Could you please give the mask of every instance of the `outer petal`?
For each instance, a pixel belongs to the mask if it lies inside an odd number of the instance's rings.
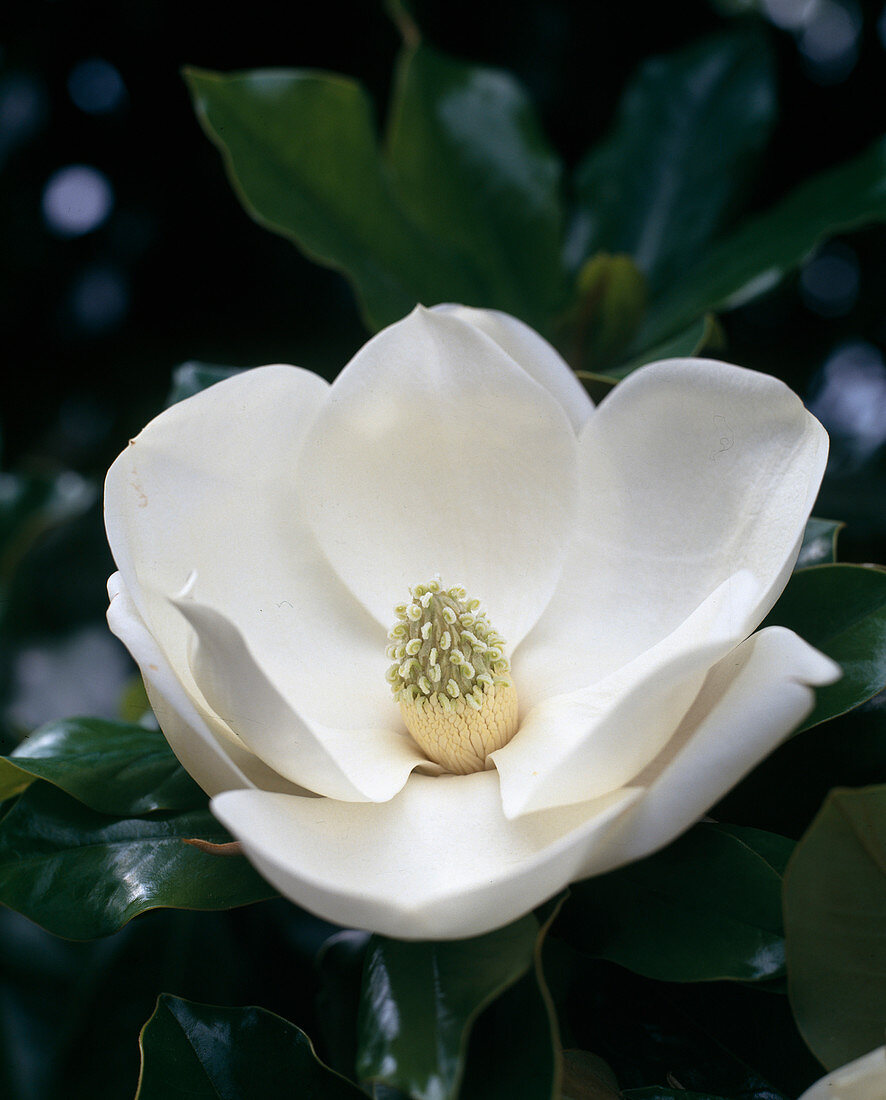
[[[510,315],[496,310],[481,309],[453,304],[442,304],[432,307],[432,312],[442,312],[470,324],[492,338],[508,355],[551,393],[564,408],[577,434],[593,411],[593,403],[573,371],[552,345],[525,323]]]
[[[141,669],[149,699],[169,743],[185,770],[212,796],[228,789],[256,787],[280,792],[299,793],[301,789],[275,773],[246,749],[217,716],[212,713],[194,691],[186,688],[142,620],[119,572],[109,580],[110,607],[107,614],[111,630],[127,647]]]
[[[610,674],[669,635],[728,577],[741,568],[750,571],[760,584],[751,601],[737,609],[747,636],[771,608],[789,574],[825,466],[828,436],[783,383],[762,374],[707,360],[668,360],[636,371],[609,395],[586,425],[581,441],[581,501],[577,532],[556,593],[513,665],[521,690],[534,699],[570,691]]]
[[[803,1094],[799,1100],[882,1100],[886,1095],[886,1046],[882,1046],[826,1075]]]
[[[804,719],[814,705],[814,694],[809,685],[833,683],[842,674],[839,667],[792,632],[782,627],[770,627],[752,636],[713,669],[689,712],[663,753],[632,781],[647,788],[646,792],[624,816],[605,844],[591,852],[582,870],[585,875],[596,874],[640,858],[666,845],[710,808]]]
[[[285,778],[317,794],[349,801],[385,801],[401,789],[413,769],[421,764],[434,769],[407,735],[393,729],[398,712],[390,702],[391,728],[331,729],[303,718],[289,704],[255,660],[239,632],[223,615],[190,599],[180,599],[174,604],[195,630],[198,643],[190,660],[195,679],[210,706],[260,759]],[[340,674],[345,678],[347,651],[343,650]]]
[[[491,756],[501,776],[503,808],[507,817],[594,798],[630,783],[664,748],[697,695],[711,667],[733,649],[742,640],[742,624],[734,609],[749,604],[757,588],[753,576],[742,572],[722,584],[683,624],[663,641],[613,673],[581,690],[542,701],[526,715],[514,740]]]
[[[414,774],[399,795],[387,803],[344,803],[249,791],[231,791],[212,801],[212,810],[240,840],[257,869],[288,897],[326,919],[402,938],[456,938],[480,934],[518,918],[569,882],[639,793],[628,789],[583,806],[551,811],[508,823],[501,811],[497,777],[493,771],[463,776],[430,777]]]
[[[532,626],[549,600],[558,579],[575,512],[577,485],[575,434],[561,405],[486,335],[458,318],[418,308],[407,318],[380,333],[361,350],[335,382],[331,399],[312,424],[296,473],[308,517],[327,556],[345,583],[381,624],[390,625],[393,607],[407,598],[407,588],[439,573],[446,584],[461,584],[486,605],[491,621],[513,646]]]
[[[306,430],[331,393],[323,379],[295,367],[275,366],[244,372],[168,409],[148,425],[112,466],[106,484],[106,522],[112,551],[140,615],[187,688],[194,688],[188,664],[189,628],[170,601],[196,569],[199,600],[223,612],[243,635],[260,665],[296,709],[335,729],[383,725],[391,716],[390,698],[384,693],[384,634],[334,574],[301,515],[295,481],[298,456]]]

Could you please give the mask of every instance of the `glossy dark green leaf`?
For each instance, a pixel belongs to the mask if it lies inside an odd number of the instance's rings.
[[[184,842],[185,838],[198,838],[219,845],[232,839],[207,810],[117,819],[93,811],[42,780],[32,784],[0,821],[0,902],[23,914],[50,931],[77,940],[112,934],[139,913],[158,907],[213,910],[235,907],[274,896],[276,892],[259,877],[243,856],[211,853]]]
[[[371,326],[378,328],[405,315],[418,300],[431,304],[446,297],[436,287],[451,284],[457,300],[471,300],[475,289],[461,276],[454,254],[428,240],[406,217],[393,193],[381,157],[371,104],[365,90],[351,79],[308,70],[274,70],[224,74],[191,69],[185,74],[200,122],[223,155],[231,182],[245,208],[260,224],[293,240],[311,258],[341,270],[352,280]]]
[[[293,240],[311,258],[341,270],[352,280],[369,323],[376,329],[402,317],[415,305],[451,301],[510,310],[543,327],[564,290],[560,254],[559,165],[544,143],[524,93],[507,74],[463,64],[421,46],[405,52],[390,112],[390,131],[380,144],[369,99],[362,86],[341,76],[304,70],[276,70],[221,74],[189,69],[186,75],[200,122],[224,157],[233,184],[246,209],[259,223]]]
[[[37,779],[43,779],[59,787],[95,811],[114,815],[138,815],[160,810],[186,810],[206,806],[206,796],[181,767],[162,734],[138,725],[93,718],[72,718],[53,723],[37,731],[20,744],[9,757],[0,757],[0,800],[19,793]]]
[[[553,312],[561,306],[565,291],[561,259],[562,211],[559,196],[562,167],[544,139],[528,96],[508,73],[458,62],[424,45],[404,53],[399,70],[386,145],[397,195],[410,219],[432,239],[448,242],[462,266],[474,273],[484,296],[483,303],[517,315],[539,328],[548,328]]]
[[[357,1068],[359,1077],[392,1085],[421,1100],[436,1100],[473,1095],[493,1097],[486,1065],[471,1066],[464,1091],[459,1091],[466,1064],[466,1050],[473,1025],[485,1007],[496,1004],[481,1020],[488,1033],[480,1045],[498,1083],[504,1090],[515,1075],[524,1077],[527,1091],[500,1095],[549,1098],[557,1068],[553,1060],[546,1006],[535,967],[540,944],[550,919],[529,915],[499,930],[471,939],[442,942],[403,942],[376,936],[370,941],[365,966],[361,1006]],[[515,1069],[528,1048],[534,1065]],[[498,1045],[507,1048],[507,1057],[495,1058],[492,1052]],[[515,1001],[509,1006],[501,995],[512,989]],[[531,1034],[525,1034],[521,1025],[531,1020]]]
[[[801,185],[772,209],[744,223],[740,228],[714,245],[683,279],[675,280],[671,288],[653,305],[636,344],[639,349],[656,343],[683,329],[707,311],[730,309],[763,295],[800,264],[822,240],[886,218],[886,139],[880,139],[858,158],[822,174]]]
[[[142,1068],[136,1100],[237,1100],[248,1097],[269,1098],[285,1095],[307,1100],[359,1100],[363,1093],[320,1062],[307,1035],[299,1028],[271,1012],[255,1007],[233,1008],[198,1004],[162,993],[140,1037]]]
[[[836,561],[838,536],[845,524],[841,522],[819,518],[812,516],[807,522],[801,547],[795,568],[799,569],[824,564],[832,564]]]
[[[700,41],[677,53],[647,61],[625,91],[613,131],[580,165],[575,179],[579,208],[569,248],[579,260],[601,249],[631,254],[654,290],[692,263],[731,213],[770,134],[775,117],[776,104],[774,70],[765,36],[750,33],[721,35]]]
[[[886,571],[847,563],[815,566],[795,572],[764,625],[785,625],[843,666],[843,676],[837,683],[816,690],[816,707],[801,728],[805,729],[850,710],[873,696],[886,686]]]
[[[769,980],[783,974],[784,959],[781,914],[781,873],[793,842],[753,829],[701,824],[655,855],[617,871],[575,885],[557,926],[557,936],[590,955],[619,963],[637,973],[664,981]]]
[[[177,367],[173,372],[171,388],[166,400],[167,407],[196,394],[218,382],[241,373],[241,369],[194,361],[189,361]]]
[[[784,895],[789,994],[797,1024],[810,1048],[828,1069],[836,1068],[882,1044],[886,1016],[886,786],[853,789],[834,789],[794,852],[786,874]]]

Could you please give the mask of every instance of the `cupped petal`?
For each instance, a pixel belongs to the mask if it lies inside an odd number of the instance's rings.
[[[631,782],[665,747],[701,688],[710,669],[743,639],[740,610],[752,600],[758,584],[749,573],[743,572],[727,580],[671,635],[610,675],[575,692],[544,699],[524,716],[517,734],[510,743],[490,756],[501,776],[503,809],[507,817],[596,798]],[[514,667],[515,682],[520,682],[519,669]]]
[[[253,787],[285,793],[306,793],[273,771],[246,749],[218,717],[209,710],[193,688],[186,687],[177,673],[173,671],[165,654],[144,623],[119,573],[114,573],[109,582],[110,604],[107,618],[111,630],[126,646],[141,670],[149,700],[166,737],[178,760],[195,781],[211,796],[226,790]]]
[[[194,679],[214,712],[228,724],[251,751],[282,777],[317,794],[347,801],[386,801],[402,788],[412,770],[421,764],[435,770],[408,735],[397,730],[397,709],[381,684],[378,693],[388,695],[390,727],[332,729],[305,718],[291,706],[255,660],[241,634],[222,614],[189,598],[172,601],[196,633],[190,661]],[[340,670],[343,681],[348,672],[344,664]]]
[[[297,460],[305,432],[331,393],[327,383],[314,374],[295,367],[271,366],[244,372],[168,409],[148,425],[115,462],[107,477],[105,515],[112,552],[141,615],[175,670],[187,681],[188,625],[170,602],[196,570],[200,601],[220,610],[244,636],[256,660],[294,706],[318,722],[336,726],[377,725],[391,708],[383,683],[385,634],[348,591],[324,557],[301,512],[296,485]]]
[[[774,378],[718,362],[694,359],[662,361],[639,370],[618,385],[589,419],[580,441],[581,502],[574,540],[556,592],[520,653],[524,679],[553,696],[608,675],[669,635],[727,578],[740,569],[749,570],[760,585],[742,611],[745,637],[763,620],[789,577],[827,458],[827,436],[822,427],[788,388]]]
[[[460,584],[485,604],[494,627],[514,646],[541,614],[557,583],[577,504],[576,436],[560,403],[480,329],[446,313],[418,309],[368,342],[336,380],[330,398],[314,420],[299,459],[297,477],[308,518],[327,557],[352,592],[382,625],[391,625],[393,608],[408,598],[408,587],[440,575],[446,585]]]
[[[446,303],[432,307],[432,312],[442,312],[470,324],[490,337],[519,365],[554,396],[564,408],[577,434],[593,411],[593,402],[573,371],[552,345],[529,326],[515,317],[504,312]]]
[[[395,799],[385,803],[344,803],[243,790],[225,793],[211,803],[213,812],[242,843],[247,855],[261,873],[287,897],[327,920],[406,939],[447,939],[478,935],[518,918],[571,881],[597,845],[605,844],[607,835],[640,792],[624,790],[583,806],[537,814],[509,823],[502,814],[496,773],[485,772],[464,776],[430,777],[415,773]]]
[[[867,1054],[829,1073],[803,1093],[799,1100],[882,1100],[886,1095],[886,1046],[881,1046]]]
[[[667,844],[699,818],[793,730],[808,715],[814,704],[813,686],[831,684],[841,676],[840,667],[785,627],[769,627],[751,636],[712,670],[699,694],[671,741],[653,763],[631,781],[647,790],[626,813],[604,846],[590,853],[584,867],[584,875],[596,874],[645,856]]]

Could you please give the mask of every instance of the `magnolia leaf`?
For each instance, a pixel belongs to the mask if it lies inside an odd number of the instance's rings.
[[[177,1097],[189,1100],[226,1100],[237,1097],[275,1097],[285,1093],[301,1100],[357,1100],[365,1094],[319,1061],[309,1038],[302,1030],[273,1013],[257,1007],[234,1008],[199,1004],[161,993],[154,1012],[141,1031],[140,1042],[142,1065],[136,1100],[170,1100]]]
[[[654,292],[688,267],[733,211],[768,140],[775,120],[776,96],[774,68],[766,37],[757,33],[730,33],[702,40],[677,53],[647,60],[625,91],[611,134],[584,159],[576,174],[577,212],[568,249],[579,260],[601,249],[631,254]]]
[[[722,330],[714,314],[707,314],[692,322],[687,328],[659,344],[631,357],[617,366],[607,369],[607,373],[613,377],[620,380],[636,369],[649,363],[671,358],[682,358],[696,356],[708,348],[717,349],[722,342]]]
[[[465,268],[474,271],[484,286],[484,304],[511,312],[544,331],[566,295],[561,261],[562,217],[560,194],[562,167],[543,137],[530,98],[508,73],[458,62],[424,45],[402,54],[386,143],[397,196],[410,217],[431,238],[448,241]]]
[[[784,895],[789,995],[798,1027],[812,1051],[828,1069],[834,1069],[881,1045],[886,1018],[886,827],[886,785],[855,789],[834,789],[796,849],[787,870]]]
[[[560,902],[549,903],[547,915],[528,915],[502,929],[469,939],[439,942],[404,942],[374,935],[368,945],[361,1002],[357,1067],[360,1078],[392,1085],[421,1100],[508,1096],[551,1097],[552,1082],[558,1071],[552,1051],[551,1022],[538,957],[541,943]],[[468,1040],[481,1012],[495,1001],[492,1012],[483,1015],[484,1038],[476,1040],[483,1057],[466,1059]],[[510,1091],[519,1080],[520,1092]],[[502,995],[510,989],[512,1000]]]
[[[782,873],[793,844],[783,837],[750,828],[700,824],[660,852],[627,867],[573,886],[571,897],[557,925],[557,935],[588,955],[613,961],[637,973],[663,981],[713,981],[726,979],[756,982],[780,977],[784,972],[784,950],[781,911]]]
[[[683,279],[677,280],[652,306],[635,345],[638,349],[653,345],[682,330],[707,311],[733,309],[769,291],[802,262],[821,241],[875,221],[886,220],[886,138],[881,138],[858,158],[827,171],[802,184],[769,211],[744,223],[741,227],[714,245]]]
[[[37,779],[47,780],[95,811],[114,815],[139,815],[156,811],[194,809],[206,805],[206,796],[182,768],[162,734],[138,725],[95,718],[72,718],[48,724],[20,743],[10,756],[0,758],[0,799],[19,793]]]
[[[343,271],[354,285],[368,322],[377,329],[404,316],[418,301],[428,306],[445,301],[505,309],[544,329],[564,292],[560,253],[559,164],[545,144],[526,95],[508,74],[455,61],[420,43],[404,51],[390,111],[390,128],[384,143],[378,140],[370,101],[362,86],[341,76],[304,70],[275,70],[222,74],[188,69],[186,76],[201,125],[223,154],[231,181],[247,211],[261,224],[293,240],[311,258]]]
[[[56,934],[77,940],[113,934],[136,915],[157,907],[215,910],[236,907],[275,896],[275,891],[263,881],[242,856],[217,856],[182,841],[195,836],[221,845],[232,838],[207,810],[117,818],[97,813],[47,783],[38,780],[27,789],[0,822],[0,901]]]
[[[865,566],[846,564],[823,564],[800,570],[793,574],[785,590],[764,624],[787,626],[841,665],[844,674],[836,684],[816,689],[816,706],[801,728],[805,729],[850,710],[869,699],[886,686],[886,571]]]
[[[795,568],[804,568],[824,564],[833,564],[837,557],[837,537],[845,525],[843,522],[819,518],[812,516],[807,522],[797,562]]]

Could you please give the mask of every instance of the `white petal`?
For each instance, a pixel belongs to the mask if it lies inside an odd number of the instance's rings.
[[[593,403],[573,371],[552,345],[522,321],[501,311],[468,307],[448,303],[432,307],[432,312],[440,311],[470,324],[490,337],[519,365],[548,390],[563,406],[576,432],[580,430],[594,409]]]
[[[741,569],[750,571],[760,583],[752,601],[740,610],[746,636],[756,627],[773,604],[790,573],[826,461],[828,436],[795,395],[775,378],[707,360],[669,360],[643,368],[618,385],[589,419],[580,441],[581,499],[576,539],[565,564],[558,589],[538,624],[525,642],[518,689],[532,698],[561,693],[607,675],[666,637],[728,577]]]
[[[106,490],[106,520],[111,549],[144,621],[177,671],[186,676],[188,627],[168,601],[196,570],[198,599],[224,613],[245,638],[260,665],[292,704],[319,722],[335,726],[378,724],[391,705],[383,679],[385,634],[345,588],[328,563],[301,515],[296,486],[297,460],[306,429],[329,396],[329,387],[321,378],[299,368],[276,366],[247,371],[170,408],[149,424],[110,469]]]
[[[803,1094],[799,1100],[882,1100],[886,1095],[886,1045],[880,1047],[826,1075]]]
[[[508,817],[594,798],[628,784],[658,755],[673,735],[702,686],[709,669],[742,641],[742,626],[734,608],[744,608],[752,599],[757,586],[751,574],[741,573],[723,583],[679,628],[657,645],[603,679],[577,691],[543,700],[524,717],[513,741],[490,756],[500,773],[504,811]],[[515,668],[515,682],[521,682]]]
[[[311,426],[296,472],[308,516],[326,555],[350,589],[382,625],[391,625],[393,607],[408,597],[408,588],[439,573],[446,585],[460,584],[485,604],[494,627],[514,646],[541,614],[557,583],[576,508],[576,437],[561,405],[490,339],[473,326],[443,313],[417,309],[406,319],[380,333],[361,350],[335,382],[330,399]]]
[[[390,727],[330,729],[297,714],[256,661],[235,626],[218,612],[187,598],[173,602],[195,631],[197,644],[190,658],[195,680],[210,706],[260,759],[285,778],[313,792],[335,799],[385,801],[402,788],[413,768],[429,763],[406,733],[397,732],[398,713],[388,691]],[[347,678],[346,651],[342,656],[340,676]],[[380,679],[378,693],[385,695],[387,686]]]
[[[493,771],[463,776],[429,777],[415,773],[398,796],[386,803],[347,803],[244,790],[228,792],[211,802],[213,811],[239,840],[256,868],[287,897],[322,917],[337,923],[407,939],[446,939],[477,935],[520,917],[569,882],[638,793],[625,790],[584,806],[547,812],[508,823],[501,811],[497,777]]]
[[[182,766],[208,794],[213,795],[229,789],[256,787],[280,792],[297,793],[300,788],[282,778],[251,754],[204,704],[192,682],[185,684],[172,669],[165,655],[143,622],[128,592],[120,574],[116,572],[109,581],[110,602],[108,620],[111,630],[126,646],[142,672],[148,696],[165,736]]]
[[[592,852],[585,866],[585,874],[596,874],[647,855],[664,846],[693,823],[785,738],[811,711],[815,698],[810,686],[832,683],[842,674],[839,667],[792,632],[782,627],[770,627],[753,635],[715,667],[671,742],[646,771],[632,781],[648,790],[626,814],[606,847]]]

